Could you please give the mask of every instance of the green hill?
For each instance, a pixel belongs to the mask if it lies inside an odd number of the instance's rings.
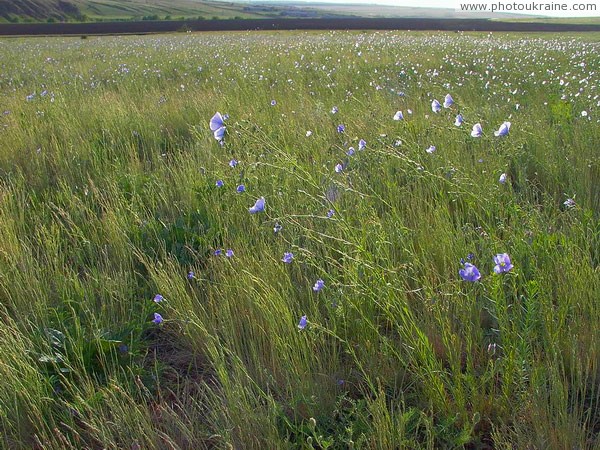
[[[0,0],[0,22],[41,21],[154,20],[183,19],[214,19],[294,17],[301,18],[366,17],[408,17],[448,19],[453,18],[473,18],[472,14],[448,8],[432,8],[396,6],[386,6],[367,4],[329,4],[318,2],[297,2],[264,0],[260,2],[207,0]],[[537,19],[516,14],[498,13],[489,13],[486,17],[498,20],[531,21]],[[572,23],[596,23],[598,18],[558,19]],[[536,20],[552,22],[557,19],[538,19]]]
[[[198,0],[44,0],[0,0],[0,21],[16,22],[25,21],[76,21],[99,20],[149,20],[205,18],[254,18],[282,16],[288,16],[285,11],[294,8],[271,5],[252,6],[248,4]]]
[[[277,15],[281,8],[274,6],[265,11],[255,13],[247,4],[200,0],[77,0],[73,0],[85,16],[94,19],[98,18],[107,19],[145,19],[186,18],[231,18],[235,17],[250,18],[271,17]]]
[[[62,20],[80,17],[80,12],[79,8],[74,2],[67,0],[0,0],[0,19],[7,21],[32,20]]]

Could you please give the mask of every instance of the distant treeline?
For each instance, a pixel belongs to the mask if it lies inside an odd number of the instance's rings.
[[[289,19],[242,19],[220,20],[186,20],[158,21],[148,20],[128,22],[58,23],[46,23],[0,24],[0,35],[8,36],[25,35],[90,35],[113,34],[141,34],[183,31],[234,31],[257,30],[422,30],[520,32],[600,32],[600,24],[578,24],[505,22],[482,19],[429,19],[407,18],[379,18]]]

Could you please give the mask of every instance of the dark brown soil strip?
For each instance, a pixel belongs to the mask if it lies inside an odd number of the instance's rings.
[[[235,20],[156,21],[78,23],[46,23],[0,24],[0,35],[8,36],[41,35],[91,35],[114,34],[142,34],[172,32],[185,30],[194,31],[235,31],[258,30],[420,30],[465,31],[524,32],[600,32],[600,24],[569,24],[545,23],[504,22],[481,19],[426,19],[404,18],[340,18],[338,19],[257,19]]]

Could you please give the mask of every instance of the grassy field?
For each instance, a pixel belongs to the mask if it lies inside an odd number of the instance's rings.
[[[199,19],[243,19],[277,17],[334,17],[345,14],[336,12],[334,6],[323,10],[304,5],[282,4],[256,4],[206,0],[41,0],[0,0],[0,23],[13,22],[21,22],[70,21],[74,22],[109,21]]]
[[[151,16],[158,16],[161,20],[166,17],[177,18],[196,18],[200,16],[209,19],[215,17],[224,19],[237,17],[242,18],[257,18],[275,16],[282,9],[275,7],[261,11],[254,11],[247,4],[215,1],[181,0],[130,0],[126,2],[119,0],[73,0],[81,12],[91,19],[97,18],[106,20],[139,18]]]
[[[471,12],[458,12],[452,8],[430,8],[398,6],[335,4],[304,2],[300,3],[286,2],[231,2],[216,0],[9,0],[0,0],[0,23],[19,22],[70,21],[74,22],[197,19],[229,19],[278,18],[285,17],[308,18],[364,17],[436,18],[441,19],[464,18],[474,19],[490,18],[527,21],[522,15],[495,13],[483,14],[475,14]],[[571,19],[567,23],[580,23]]]
[[[600,46],[598,37],[376,32],[186,34],[144,37],[0,39],[0,376],[0,446],[7,449],[405,449],[428,448],[511,449],[600,449],[600,125]],[[208,123],[217,111],[228,116],[222,141],[216,139]],[[432,111],[434,99],[442,103],[450,93],[455,103]],[[506,136],[494,136],[504,122],[512,123]],[[471,136],[479,122],[482,135]]]
[[[600,17],[581,17],[545,18],[538,18],[534,17],[530,18],[516,18],[494,19],[496,20],[500,20],[508,22],[523,22],[544,24],[548,23],[567,24],[600,24]]]

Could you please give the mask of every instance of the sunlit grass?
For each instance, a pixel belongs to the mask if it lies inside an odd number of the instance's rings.
[[[20,39],[0,41],[0,344],[0,435],[3,448],[257,448],[598,448],[600,420],[599,195],[599,44],[590,39],[421,33],[274,32],[79,39]],[[220,146],[207,125],[217,110],[229,115],[224,143]],[[474,283],[460,279],[461,260],[470,254],[482,277]],[[508,253],[514,268],[507,273],[494,274],[494,254]],[[455,104],[434,114],[430,104],[451,92]],[[266,210],[252,215],[248,209],[263,196]],[[512,122],[508,136],[493,136],[504,121]],[[475,122],[483,126],[482,138],[469,135]],[[466,119],[460,128],[453,124],[459,111]],[[318,278],[325,282],[322,291],[312,290]],[[295,256],[289,265],[281,260],[287,252]],[[152,323],[156,311],[165,321]],[[405,120],[392,120],[400,109]],[[305,314],[307,327],[297,327]]]

